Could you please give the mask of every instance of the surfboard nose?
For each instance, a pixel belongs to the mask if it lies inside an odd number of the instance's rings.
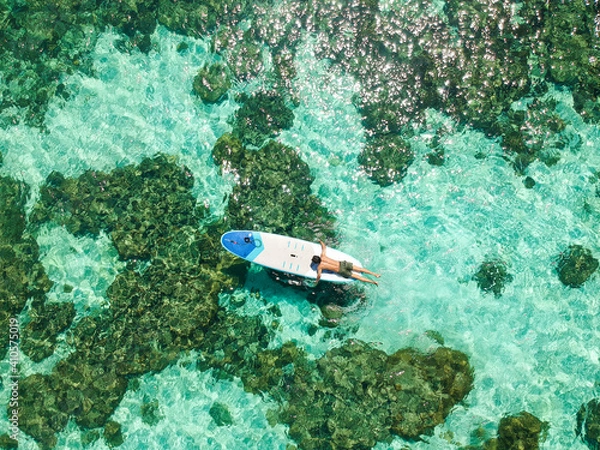
[[[245,258],[257,248],[259,241],[255,240],[253,233],[248,231],[230,231],[223,234],[221,238],[221,243],[224,248],[238,257]]]

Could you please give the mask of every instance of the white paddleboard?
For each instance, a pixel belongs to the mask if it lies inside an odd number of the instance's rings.
[[[235,230],[224,233],[221,238],[221,242],[224,248],[231,253],[243,259],[271,269],[315,280],[317,276],[317,265],[312,262],[312,257],[316,255],[321,256],[321,244],[276,234],[244,230]],[[362,267],[361,263],[355,258],[338,250],[326,247],[326,256],[339,261],[345,260],[351,262],[355,266]],[[352,282],[354,279],[343,277],[336,273],[323,270],[321,280],[340,283]]]

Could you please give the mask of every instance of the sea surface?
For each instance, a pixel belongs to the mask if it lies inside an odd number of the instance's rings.
[[[355,78],[315,56],[315,40],[308,34],[302,40],[294,63],[297,73],[292,83],[299,97],[293,127],[282,132],[276,139],[295,149],[314,175],[313,192],[336,218],[340,250],[355,256],[368,268],[381,274],[378,287],[365,286],[365,301],[345,313],[346,333],[390,353],[407,346],[425,349],[431,344],[427,330],[439,331],[447,346],[466,353],[475,371],[475,385],[464,403],[455,407],[445,421],[420,442],[379,443],[375,449],[455,449],[472,443],[472,432],[479,428],[493,438],[500,418],[526,410],[550,425],[541,449],[587,449],[575,433],[577,410],[598,394],[600,334],[600,279],[594,275],[578,289],[562,285],[556,273],[556,257],[571,244],[580,244],[600,256],[599,235],[600,201],[590,180],[600,168],[600,127],[584,122],[574,109],[570,90],[553,85],[543,96],[557,100],[557,112],[580,139],[575,146],[565,148],[553,167],[535,160],[526,171],[537,183],[529,190],[504,154],[499,140],[458,124],[439,111],[427,110],[427,121],[450,130],[443,137],[445,160],[441,167],[426,162],[433,131],[420,128],[410,140],[417,155],[403,180],[383,188],[373,182],[356,161],[365,143],[365,131],[353,99],[359,88]],[[184,37],[159,26],[152,36],[155,49],[147,53],[118,51],[119,33],[109,30],[99,36],[92,53],[95,76],[75,73],[61,80],[72,94],[68,99],[51,99],[45,118],[45,130],[21,123],[0,129],[0,148],[5,159],[0,172],[31,185],[29,211],[38,199],[38,189],[53,170],[74,178],[89,169],[108,171],[159,153],[174,155],[194,175],[194,196],[210,210],[207,221],[221,217],[234,180],[221,176],[210,154],[217,139],[232,128],[228,120],[239,106],[232,95],[218,105],[204,105],[191,91],[191,83],[199,67],[214,60],[209,39]],[[121,449],[285,449],[291,442],[284,425],[270,426],[266,412],[275,406],[270,398],[245,393],[240,380],[222,380],[194,368],[194,351],[161,372],[140,376],[138,389],[128,391],[112,418],[121,424],[124,438]],[[78,317],[109,306],[105,291],[124,266],[107,235],[77,238],[61,227],[45,226],[36,237],[46,272],[55,285],[47,297],[57,301],[73,301]],[[221,304],[229,308],[233,297],[246,297],[242,313],[260,316],[267,306],[252,292],[256,291],[282,311],[276,342],[294,341],[315,358],[341,342],[323,331],[307,332],[319,324],[321,312],[300,293],[277,284],[258,267],[252,267],[244,288],[221,296]],[[513,277],[500,296],[482,292],[471,278],[483,260],[503,259]],[[21,376],[47,372],[70,351],[64,336],[60,336],[55,354],[37,364],[21,354]],[[72,421],[58,436],[58,448],[83,449],[79,428]],[[208,411],[216,400],[227,405],[234,423],[226,428],[216,426]],[[159,401],[161,421],[152,426],[141,420],[140,406],[150,398]],[[261,88],[261,79],[234,85],[233,91],[251,93]],[[22,433],[19,448],[36,449],[38,444]],[[9,428],[5,408],[0,408],[0,433]],[[5,404],[11,392],[5,382],[0,393],[0,404]],[[101,438],[85,448],[103,449],[109,446]],[[69,295],[59,288],[66,284],[76,287]],[[186,52],[176,50],[183,40],[190,46]],[[9,367],[7,356],[0,367]]]

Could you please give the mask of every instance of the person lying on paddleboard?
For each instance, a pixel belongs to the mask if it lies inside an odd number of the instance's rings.
[[[364,273],[372,275],[379,278],[381,276],[362,267],[355,267],[352,262],[346,261],[338,261],[326,256],[326,246],[321,240],[320,242],[322,249],[321,255],[316,255],[312,257],[312,262],[317,264],[317,275],[316,282],[319,282],[323,270],[328,270],[337,273],[345,278],[353,278],[365,282],[374,284],[378,286],[378,283],[358,274],[359,273]]]

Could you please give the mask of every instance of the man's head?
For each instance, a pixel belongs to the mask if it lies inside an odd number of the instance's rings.
[[[312,262],[316,264],[320,264],[321,263],[321,259],[320,256],[316,255],[312,257]]]

